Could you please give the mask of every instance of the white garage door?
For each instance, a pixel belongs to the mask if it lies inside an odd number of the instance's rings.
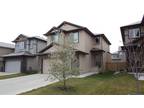
[[[6,61],[5,66],[5,72],[20,72],[21,70],[21,62],[17,60],[18,61],[14,61],[10,60],[12,61]]]
[[[43,62],[43,73],[48,73],[49,68],[48,63],[48,59],[44,59]]]

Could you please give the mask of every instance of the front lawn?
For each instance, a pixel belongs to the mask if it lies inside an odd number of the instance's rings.
[[[107,73],[105,73],[91,76],[84,78],[76,78],[68,79],[68,85],[72,87],[72,88],[66,91],[63,90],[59,88],[62,83],[60,82],[49,85],[45,87],[44,87],[24,93],[22,94],[29,95],[121,95],[136,94],[136,83],[135,78],[131,75],[125,74],[127,73],[122,73],[117,75],[113,75],[112,71]],[[144,81],[140,81],[141,83],[141,93],[144,94]]]
[[[5,79],[13,78],[23,76],[27,75],[29,74],[21,73],[15,73],[17,74],[6,75],[0,76],[0,80]]]

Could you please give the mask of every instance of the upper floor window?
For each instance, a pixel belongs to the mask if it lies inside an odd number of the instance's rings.
[[[138,28],[134,28],[136,29],[130,29],[129,32],[129,37],[131,38],[135,38],[140,37],[140,29]]]
[[[59,33],[55,33],[55,34],[51,36],[51,41],[54,42],[58,42],[59,38]]]
[[[78,32],[74,32],[69,34],[71,40],[69,41],[72,41],[74,43],[78,43],[79,41],[79,33]]]
[[[25,47],[24,42],[19,42],[17,43],[16,44],[16,48],[19,49],[24,49]]]
[[[99,44],[100,42],[100,38],[98,36],[96,39],[95,37],[96,44]]]

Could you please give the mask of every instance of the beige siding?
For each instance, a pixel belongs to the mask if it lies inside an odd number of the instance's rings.
[[[37,52],[38,52],[45,48],[46,47],[46,43],[42,41],[38,41],[37,46],[38,44],[37,48]]]
[[[77,27],[76,27],[70,25],[66,24],[60,27],[60,28],[68,31],[69,30],[74,30],[79,28]]]
[[[110,52],[110,48],[107,42],[102,38],[101,39],[101,43],[102,41],[101,45],[103,50],[107,52]]]
[[[12,49],[4,48],[0,47],[0,57],[2,55],[9,54],[14,52],[14,49]]]
[[[40,69],[40,66],[38,64],[38,57],[28,57],[27,60],[27,68],[28,72],[30,70],[36,71]]]
[[[109,44],[102,38],[104,37],[100,37],[100,42],[99,44],[97,43],[96,42],[88,33],[82,30],[80,31],[79,32],[79,42],[74,45],[75,48],[79,50],[88,53],[86,54],[79,54],[79,66],[81,74],[88,72],[98,72],[99,70],[98,66],[92,66],[92,59],[93,59],[91,55],[91,49],[94,48],[98,48],[103,50],[107,52],[105,53],[103,53],[102,56],[102,69],[105,69],[105,66],[106,62],[111,61],[111,55],[108,53],[106,53],[110,51],[110,49]],[[48,71],[44,71],[47,70],[48,70],[49,66],[48,63],[49,65],[49,59],[44,59],[43,63],[44,63],[43,65],[44,73]],[[60,28],[67,30],[73,30],[78,28],[76,27],[74,27],[70,25],[65,25]],[[57,51],[57,47],[56,45],[46,51],[43,53],[50,52],[55,52]],[[49,45],[51,42],[51,38],[49,35],[47,39],[47,44]],[[64,35],[66,40],[67,40],[69,35],[68,33],[66,34],[62,34]]]

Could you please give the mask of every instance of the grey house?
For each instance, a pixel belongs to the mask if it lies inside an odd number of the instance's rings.
[[[39,71],[39,64],[38,57],[36,56],[39,51],[43,49],[47,45],[47,41],[43,38],[39,37],[29,37],[22,34],[21,34],[13,41],[15,44],[15,49],[14,53],[13,53],[6,55],[2,56],[4,57],[5,64],[4,62],[5,66],[5,72],[24,72],[35,71]]]
[[[4,43],[5,42],[0,42],[0,72],[3,72],[4,70],[4,62],[2,56],[6,54],[13,53],[14,51],[14,47],[16,47],[12,44]]]

